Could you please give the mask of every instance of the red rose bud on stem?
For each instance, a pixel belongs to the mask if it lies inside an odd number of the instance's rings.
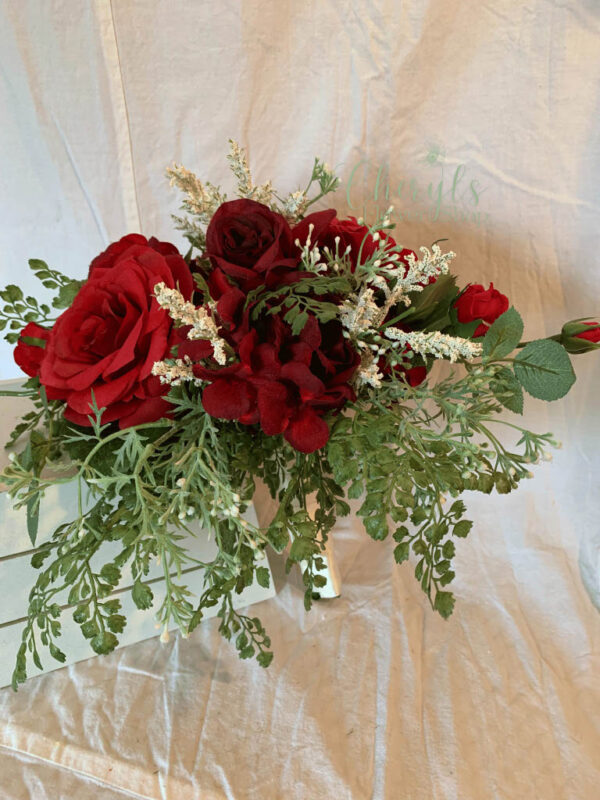
[[[489,288],[484,290],[483,285],[475,284],[468,285],[454,303],[459,323],[471,323],[481,318],[482,322],[474,331],[473,338],[477,338],[485,335],[489,326],[509,308],[509,299],[495,288],[491,282]]]
[[[579,354],[589,352],[593,350],[600,349],[600,322],[587,320],[585,317],[565,323],[561,332],[558,336],[552,338],[561,343],[570,354]]]

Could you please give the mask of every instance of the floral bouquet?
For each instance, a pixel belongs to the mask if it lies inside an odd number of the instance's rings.
[[[349,514],[348,498],[356,499],[367,534],[380,541],[392,533],[397,563],[413,558],[415,575],[435,611],[446,617],[452,613],[455,541],[466,536],[473,526],[459,497],[464,490],[511,492],[555,442],[550,434],[533,433],[504,418],[503,412],[523,413],[523,390],[546,401],[561,398],[576,381],[569,355],[600,348],[600,324],[586,318],[568,323],[557,336],[524,343],[522,318],[493,285],[460,287],[448,268],[455,255],[434,244],[415,253],[393,239],[392,208],[370,227],[361,219],[339,219],[334,209],[307,213],[311,205],[338,187],[338,178],[317,158],[307,188],[281,199],[269,183],[254,186],[244,152],[232,141],[229,160],[240,198],[229,202],[219,188],[176,165],[167,174],[183,194],[184,217],[174,217],[191,246],[184,257],[175,246],[136,234],[126,235],[92,260],[86,281],[74,281],[35,259],[29,265],[45,287],[57,293],[50,307],[12,285],[1,291],[0,328],[8,328],[16,362],[29,377],[18,393],[34,403],[10,436],[10,463],[1,476],[17,506],[25,509],[31,540],[35,545],[41,496],[50,485],[75,481],[79,500],[73,519],[36,547],[32,562],[40,573],[32,590],[12,685],[25,681],[28,657],[39,667],[42,646],[62,662],[59,593],[68,589],[68,608],[96,653],[112,652],[127,622],[114,591],[126,566],[133,572],[132,599],[143,610],[153,605],[153,591],[145,580],[153,559],[163,567],[167,596],[155,613],[165,635],[174,622],[186,637],[199,623],[207,607],[219,605],[220,632],[234,642],[242,658],[255,657],[263,667],[271,662],[270,640],[260,621],[235,611],[231,598],[255,580],[264,585],[270,577],[262,562],[268,549],[287,553],[287,567],[301,563],[307,610],[325,583],[323,549],[338,516]],[[190,558],[185,545],[192,519],[214,533],[219,552],[204,568],[204,592],[193,598],[182,575]],[[265,528],[252,525],[243,516],[259,480],[278,501],[276,513]],[[95,567],[106,542],[117,543],[118,555]],[[434,379],[429,373],[437,360],[456,365]],[[492,426],[504,428],[515,443],[507,446]],[[309,513],[306,499],[314,497],[316,513]]]

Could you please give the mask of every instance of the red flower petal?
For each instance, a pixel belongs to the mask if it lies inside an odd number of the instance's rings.
[[[336,216],[336,212],[333,208],[308,215],[292,229],[292,241],[298,239],[303,246],[308,236],[310,224],[314,225],[311,236],[311,242],[314,244],[317,240],[327,229],[332,221]]]
[[[193,361],[200,361],[213,355],[213,347],[210,341],[206,340],[189,340],[178,345],[177,352],[177,357],[180,358],[187,356]]]
[[[324,393],[325,388],[323,382],[311,372],[309,368],[306,364],[297,362],[289,362],[281,368],[281,377],[291,381],[299,388],[301,396],[304,401],[311,400]]]
[[[279,360],[277,351],[273,345],[264,343],[257,346],[252,353],[252,362],[253,374],[260,378],[273,379],[277,379],[281,373],[281,364]]]
[[[219,300],[221,296],[231,289],[232,285],[227,278],[223,271],[215,267],[208,276],[206,280],[211,296],[215,300]]]
[[[307,344],[309,346],[314,350],[320,347],[322,340],[319,324],[316,318],[311,313],[300,334],[300,341]]]
[[[589,326],[589,330],[583,331],[578,334],[576,334],[576,338],[584,339],[589,341],[593,343],[600,343],[600,324],[596,321],[589,321],[582,324]],[[15,354],[15,361],[16,359],[16,352]]]
[[[427,371],[426,367],[422,366],[416,366],[418,367],[413,367],[406,370],[405,373],[408,382],[411,387],[415,387],[419,385],[426,379],[427,375]]]
[[[278,382],[269,382],[261,385],[258,390],[258,405],[261,427],[265,434],[270,435],[280,434],[286,429],[292,410],[288,405],[289,400],[288,391],[284,385]]]
[[[175,408],[162,397],[153,397],[142,400],[130,402],[131,410],[130,414],[123,413],[119,418],[119,427],[122,429],[132,426],[156,421],[170,415]]]
[[[217,303],[217,311],[223,321],[230,325],[234,324],[237,314],[245,301],[246,297],[242,291],[236,288],[231,288],[223,294]]]
[[[255,401],[255,393],[251,385],[245,381],[234,378],[218,378],[215,382],[205,388],[203,394],[202,401],[205,411],[214,417],[224,419],[238,419],[249,412]]]
[[[303,406],[291,421],[284,434],[285,439],[290,443],[293,448],[301,452],[310,453],[323,447],[327,442],[329,438],[329,429],[326,422],[320,417],[316,413],[310,406]]]

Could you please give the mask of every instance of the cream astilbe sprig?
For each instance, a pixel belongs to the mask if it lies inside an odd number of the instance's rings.
[[[372,356],[370,358],[364,359],[357,373],[358,383],[367,384],[375,388],[380,388],[384,375],[379,369],[378,364]]]
[[[155,362],[152,368],[152,374],[159,377],[161,383],[175,386],[179,385],[183,382],[192,382],[196,385],[200,385],[204,382],[195,376],[193,370],[193,364],[188,355],[181,359],[168,359],[163,361]]]
[[[227,361],[227,354],[230,349],[228,344],[220,335],[215,319],[204,306],[197,307],[192,303],[186,300],[178,290],[170,288],[161,282],[154,287],[154,291],[158,304],[167,311],[173,320],[185,326],[191,326],[186,337],[191,340],[209,340],[213,348],[213,358],[221,365],[225,365]]]
[[[415,331],[411,332],[403,331],[396,327],[390,326],[383,331],[383,335],[388,339],[398,343],[402,346],[408,346],[416,353],[423,355],[430,355],[439,359],[446,359],[451,362],[455,362],[460,359],[471,361],[480,356],[482,351],[482,345],[471,340],[445,334],[438,331],[427,332],[423,331]]]
[[[442,274],[446,274],[449,270],[449,264],[455,257],[455,252],[449,251],[444,254],[438,244],[434,244],[430,250],[425,247],[418,248],[422,256],[417,259],[412,253],[405,257],[405,263],[398,263],[399,254],[393,253],[381,266],[380,273],[394,279],[403,286],[406,292],[423,290],[431,278],[435,278]]]
[[[282,202],[280,210],[282,214],[290,223],[294,223],[303,217],[307,209],[309,203],[309,199],[306,191],[298,190],[289,194]]]
[[[267,181],[264,185],[255,185],[253,182],[251,172],[249,167],[245,150],[234,140],[229,139],[230,151],[227,157],[232,171],[238,182],[237,193],[240,198],[244,198],[251,199],[266,205],[272,208],[274,192],[271,181]]]
[[[393,280],[393,290],[385,291],[386,301],[382,311],[381,322],[383,323],[389,311],[393,306],[402,304],[407,307],[411,304],[410,294],[416,292],[422,292],[432,279],[448,273],[450,261],[455,257],[455,253],[451,251],[443,254],[438,244],[433,244],[431,252],[425,247],[420,248],[421,258],[417,259],[412,253],[405,257],[406,264],[399,260],[399,253],[393,253],[387,258],[386,262],[381,264],[379,275],[377,276],[378,288],[383,288],[387,282],[386,278]]]
[[[361,341],[361,334],[376,333],[380,326],[378,321],[380,316],[381,308],[376,302],[374,289],[368,286],[363,286],[358,296],[354,295],[347,298],[340,307],[340,321],[348,333],[348,338],[356,339],[358,346],[369,346]]]
[[[225,194],[221,192],[220,187],[214,185],[209,182],[204,183],[198,179],[196,175],[181,165],[174,164],[165,171],[170,181],[170,185],[179,188],[183,193],[182,208],[195,217],[203,225],[207,225],[217,209],[227,199]],[[174,217],[180,222],[185,222],[179,218]]]

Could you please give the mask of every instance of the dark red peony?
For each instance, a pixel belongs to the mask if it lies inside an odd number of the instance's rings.
[[[194,285],[189,268],[174,246],[133,234],[113,244],[91,263],[89,278],[78,293],[71,307],[58,318],[49,335],[40,370],[40,379],[50,399],[60,399],[66,402],[65,417],[76,424],[90,425],[92,390],[98,407],[106,409],[102,417],[103,422],[118,421],[121,428],[156,420],[166,415],[171,407],[163,397],[169,390],[151,372],[154,363],[168,357],[171,347],[179,338],[166,311],[160,308],[153,294],[155,285],[161,282],[180,291],[186,299],[191,299]]]
[[[507,297],[494,288],[491,282],[489,287],[486,291],[483,286],[478,284],[469,285],[456,301],[454,305],[456,309],[458,321],[462,323],[468,323],[480,319],[484,321],[476,329],[472,337],[476,338],[486,334],[488,326],[509,308],[509,301]]]
[[[45,355],[45,348],[42,342],[46,342],[50,334],[49,330],[42,327],[36,323],[30,321],[20,333],[19,340],[15,348],[13,356],[15,361],[22,371],[31,377],[35,377],[39,374],[42,361]],[[39,340],[40,344],[25,341],[25,339]]]
[[[211,382],[204,390],[202,401],[206,411],[214,417],[239,421],[244,424],[258,424],[266,435],[282,434],[295,449],[308,453],[323,447],[329,439],[329,428],[323,416],[327,411],[340,409],[345,403],[356,398],[350,383],[361,359],[344,337],[341,324],[336,321],[320,324],[311,316],[299,336],[292,335],[290,327],[278,315],[261,320],[245,334],[238,347],[239,363],[217,370],[195,365],[195,375]]]

